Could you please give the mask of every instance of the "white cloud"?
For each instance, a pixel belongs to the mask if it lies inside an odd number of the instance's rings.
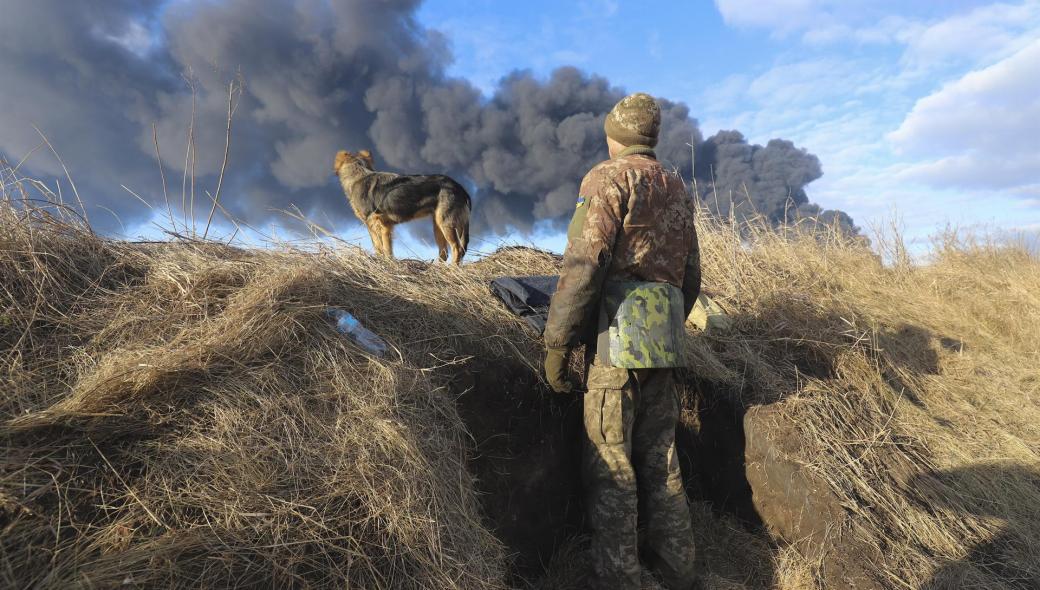
[[[752,141],[761,143],[776,137],[788,138],[825,158],[825,176],[837,169],[862,167],[861,150],[865,145],[874,150],[884,134],[884,124],[890,131],[903,119],[886,113],[908,111],[913,101],[905,100],[901,111],[894,111],[885,101],[896,102],[886,81],[892,78],[890,71],[877,63],[858,58],[823,57],[776,65],[756,76],[734,75],[706,89],[694,104],[696,112],[702,117],[702,128],[708,135],[721,128],[739,129]],[[845,154],[856,162],[845,163]]]
[[[933,161],[911,164],[896,176],[901,179],[922,182],[933,186],[944,187],[989,188],[1008,189],[1011,194],[1028,194],[1032,190],[1027,183],[1035,181],[1040,169],[1040,154],[1024,154],[1010,158],[1003,158],[998,155],[973,153],[969,155],[950,156]]]
[[[805,21],[819,11],[825,0],[715,0],[715,3],[725,22],[733,26],[770,28],[782,33],[802,27]]]
[[[904,177],[939,186],[981,186],[1013,190],[1040,182],[1040,39],[990,67],[971,72],[918,101],[897,130],[888,136],[900,154],[928,159],[912,165],[903,172]]]
[[[835,58],[812,59],[776,65],[752,81],[748,88],[748,94],[765,105],[800,105],[830,103],[835,100],[843,101],[853,96],[859,87],[871,81],[871,72],[868,64],[858,63],[852,60]]]
[[[908,37],[904,61],[911,65],[923,67],[953,60],[984,61],[992,62],[1021,49],[1037,38],[1040,33],[1040,2],[1029,0],[1020,4],[1000,3],[984,6],[963,14],[956,15],[920,28]]]
[[[865,44],[886,44],[896,42],[905,42],[914,28],[914,22],[896,14],[898,0],[715,0],[716,6],[726,23],[733,27],[769,29],[777,37],[783,37],[800,32],[802,41],[811,45],[821,45],[846,42]]]
[[[846,44],[907,46],[903,62],[916,68],[926,68],[942,63],[965,59],[973,64],[1001,58],[1020,48],[1040,34],[1040,0],[1028,0],[1018,3],[993,3],[937,20],[916,16],[904,0],[715,0],[716,6],[726,23],[735,27],[768,29],[779,38],[798,33],[805,44],[813,46]]]
[[[841,22],[832,22],[828,24],[818,23],[808,23],[802,36],[802,41],[811,45],[826,45],[850,41],[864,45],[871,44],[880,45],[907,42],[920,27],[917,23],[903,17],[895,15],[890,15],[882,18],[875,23],[863,22],[852,24]]]
[[[909,224],[911,237],[925,245],[929,234],[944,223],[960,226],[987,222],[1003,228],[1040,221],[1040,53],[1040,0],[1026,0],[1015,4],[990,2],[986,7],[964,10],[965,2],[942,7],[904,0],[815,0],[793,1],[716,0],[716,5],[728,26],[765,30],[787,48],[759,69],[734,73],[704,91],[694,103],[706,133],[718,128],[738,128],[758,143],[773,137],[787,137],[821,158],[825,176],[808,187],[811,200],[848,211],[863,228],[898,214]]]

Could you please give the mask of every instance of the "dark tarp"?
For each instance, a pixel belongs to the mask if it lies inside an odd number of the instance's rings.
[[[512,277],[501,277],[491,281],[490,286],[492,293],[502,301],[510,311],[522,318],[540,334],[544,331],[551,298],[557,287],[558,276],[540,275],[536,276]]]

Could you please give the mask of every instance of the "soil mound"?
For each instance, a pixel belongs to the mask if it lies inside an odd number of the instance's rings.
[[[551,395],[540,379],[542,351],[536,334],[489,295],[487,283],[497,276],[557,273],[558,258],[537,250],[509,248],[463,267],[374,259],[355,249],[248,249],[195,241],[140,245],[98,238],[86,228],[19,205],[0,202],[0,587],[137,587],[582,588],[584,569],[578,454],[580,450],[579,400]],[[716,334],[689,333],[688,362],[679,391],[685,412],[678,433],[704,579],[708,588],[1027,588],[1040,586],[1040,487],[1040,383],[1035,370],[1040,352],[1040,261],[1023,250],[951,239],[937,247],[928,265],[882,264],[867,246],[844,238],[742,231],[705,221],[700,226],[706,285],[733,317],[732,331]],[[391,345],[388,357],[374,358],[335,331],[325,313],[328,306],[346,309]]]

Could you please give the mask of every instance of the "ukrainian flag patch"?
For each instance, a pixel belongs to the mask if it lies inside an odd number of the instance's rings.
[[[584,205],[586,201],[585,197],[579,195],[578,200],[577,198],[576,208],[580,208]]]

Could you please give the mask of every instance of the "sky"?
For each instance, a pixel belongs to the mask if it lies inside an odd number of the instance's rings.
[[[1040,1],[996,2],[961,0],[733,0],[670,2],[622,2],[614,0],[582,0],[570,3],[537,0],[526,2],[427,0],[419,12],[422,21],[448,35],[455,58],[450,70],[488,92],[500,76],[517,67],[544,73],[562,64],[574,64],[602,75],[631,91],[644,91],[686,102],[706,137],[722,129],[739,129],[756,144],[783,136],[820,157],[824,175],[806,188],[810,198],[825,207],[846,210],[864,230],[897,223],[919,248],[946,225],[1032,232],[1040,231]]]
[[[679,168],[691,168],[686,143],[729,137],[728,161],[714,162],[741,183],[741,174],[755,174],[755,190],[794,191],[823,208],[845,211],[865,233],[896,223],[919,253],[946,226],[985,228],[1006,234],[1040,232],[1040,0],[989,2],[966,0],[691,0],[686,2],[421,0],[113,0],[70,4],[62,0],[0,1],[0,156],[70,198],[65,163],[99,229],[115,237],[161,237],[154,224],[163,215],[154,140],[159,140],[175,209],[185,175],[185,133],[194,109],[199,208],[204,217],[209,191],[215,191],[224,143],[228,83],[238,81],[232,146],[222,202],[236,217],[277,233],[282,210],[296,207],[343,238],[368,247],[367,234],[353,218],[331,173],[331,155],[337,148],[372,148],[379,167],[405,172],[443,172],[459,177],[475,196],[475,251],[517,242],[562,251],[564,226],[581,176],[604,154],[601,118],[623,92],[644,91],[667,100],[663,154]],[[434,254],[426,221],[399,230],[398,255],[430,258]],[[215,232],[224,237],[233,231],[218,213]],[[55,158],[34,125],[51,141],[63,162]],[[147,210],[130,191],[155,207]]]

